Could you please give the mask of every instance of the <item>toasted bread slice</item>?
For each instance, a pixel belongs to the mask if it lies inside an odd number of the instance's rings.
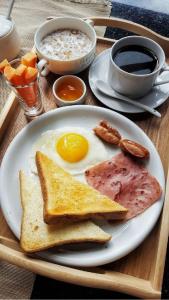
[[[44,219],[46,223],[52,224],[56,222],[68,220],[79,220],[91,218],[112,219],[123,219],[128,211],[124,207],[117,203],[113,201],[106,196],[101,195],[99,192],[85,184],[82,183],[74,179],[71,175],[66,172],[45,155],[38,151],[36,154],[36,162],[41,185],[42,192],[44,201]]]
[[[35,182],[32,178],[26,175],[20,170],[20,189],[21,201],[23,209],[22,223],[21,228],[21,237],[20,241],[22,249],[26,252],[30,253],[46,249],[57,245],[61,245],[70,243],[89,242],[93,242],[104,243],[110,240],[111,236],[105,232],[91,221],[83,221],[75,223],[70,222],[66,224],[47,225],[43,219],[43,200],[39,181]]]

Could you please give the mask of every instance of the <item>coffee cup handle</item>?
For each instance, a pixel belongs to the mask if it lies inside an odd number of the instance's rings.
[[[169,80],[160,80],[162,81],[155,82],[153,86],[156,86],[164,84],[169,83]],[[161,73],[166,72],[164,71],[169,71],[169,66],[166,66],[161,69]]]
[[[48,67],[47,66],[47,60],[43,59],[42,59],[38,62],[37,66],[40,73],[40,75],[44,77],[48,75],[49,71]]]

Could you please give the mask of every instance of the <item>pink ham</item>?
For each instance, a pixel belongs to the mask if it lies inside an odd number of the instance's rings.
[[[128,209],[126,219],[132,218],[141,213],[150,206],[156,201],[160,198],[162,191],[160,186],[156,178],[151,175],[146,169],[143,164],[124,154],[120,153],[112,158],[112,159],[101,163],[87,170],[85,174],[88,184],[95,188],[103,194],[116,201]]]

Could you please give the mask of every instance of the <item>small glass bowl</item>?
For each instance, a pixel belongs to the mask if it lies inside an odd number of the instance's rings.
[[[84,103],[86,96],[86,86],[83,80],[76,76],[72,75],[64,75],[66,76],[62,76],[55,81],[53,85],[53,94],[56,102],[58,106],[62,106],[75,105]],[[82,93],[81,96],[76,99],[71,101],[69,100],[63,100],[63,99],[59,97],[58,92],[58,88],[59,88],[61,84],[68,82],[69,82],[70,79],[71,83],[73,82],[77,85],[82,89]]]

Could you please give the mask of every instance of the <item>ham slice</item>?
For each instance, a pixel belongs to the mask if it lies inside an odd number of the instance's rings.
[[[87,183],[100,192],[115,201],[127,208],[128,212],[125,219],[130,219],[141,213],[149,207],[156,201],[159,199],[162,193],[161,187],[155,177],[150,174],[143,164],[127,155],[123,153],[119,153],[110,160],[101,163],[89,169],[85,173]]]

